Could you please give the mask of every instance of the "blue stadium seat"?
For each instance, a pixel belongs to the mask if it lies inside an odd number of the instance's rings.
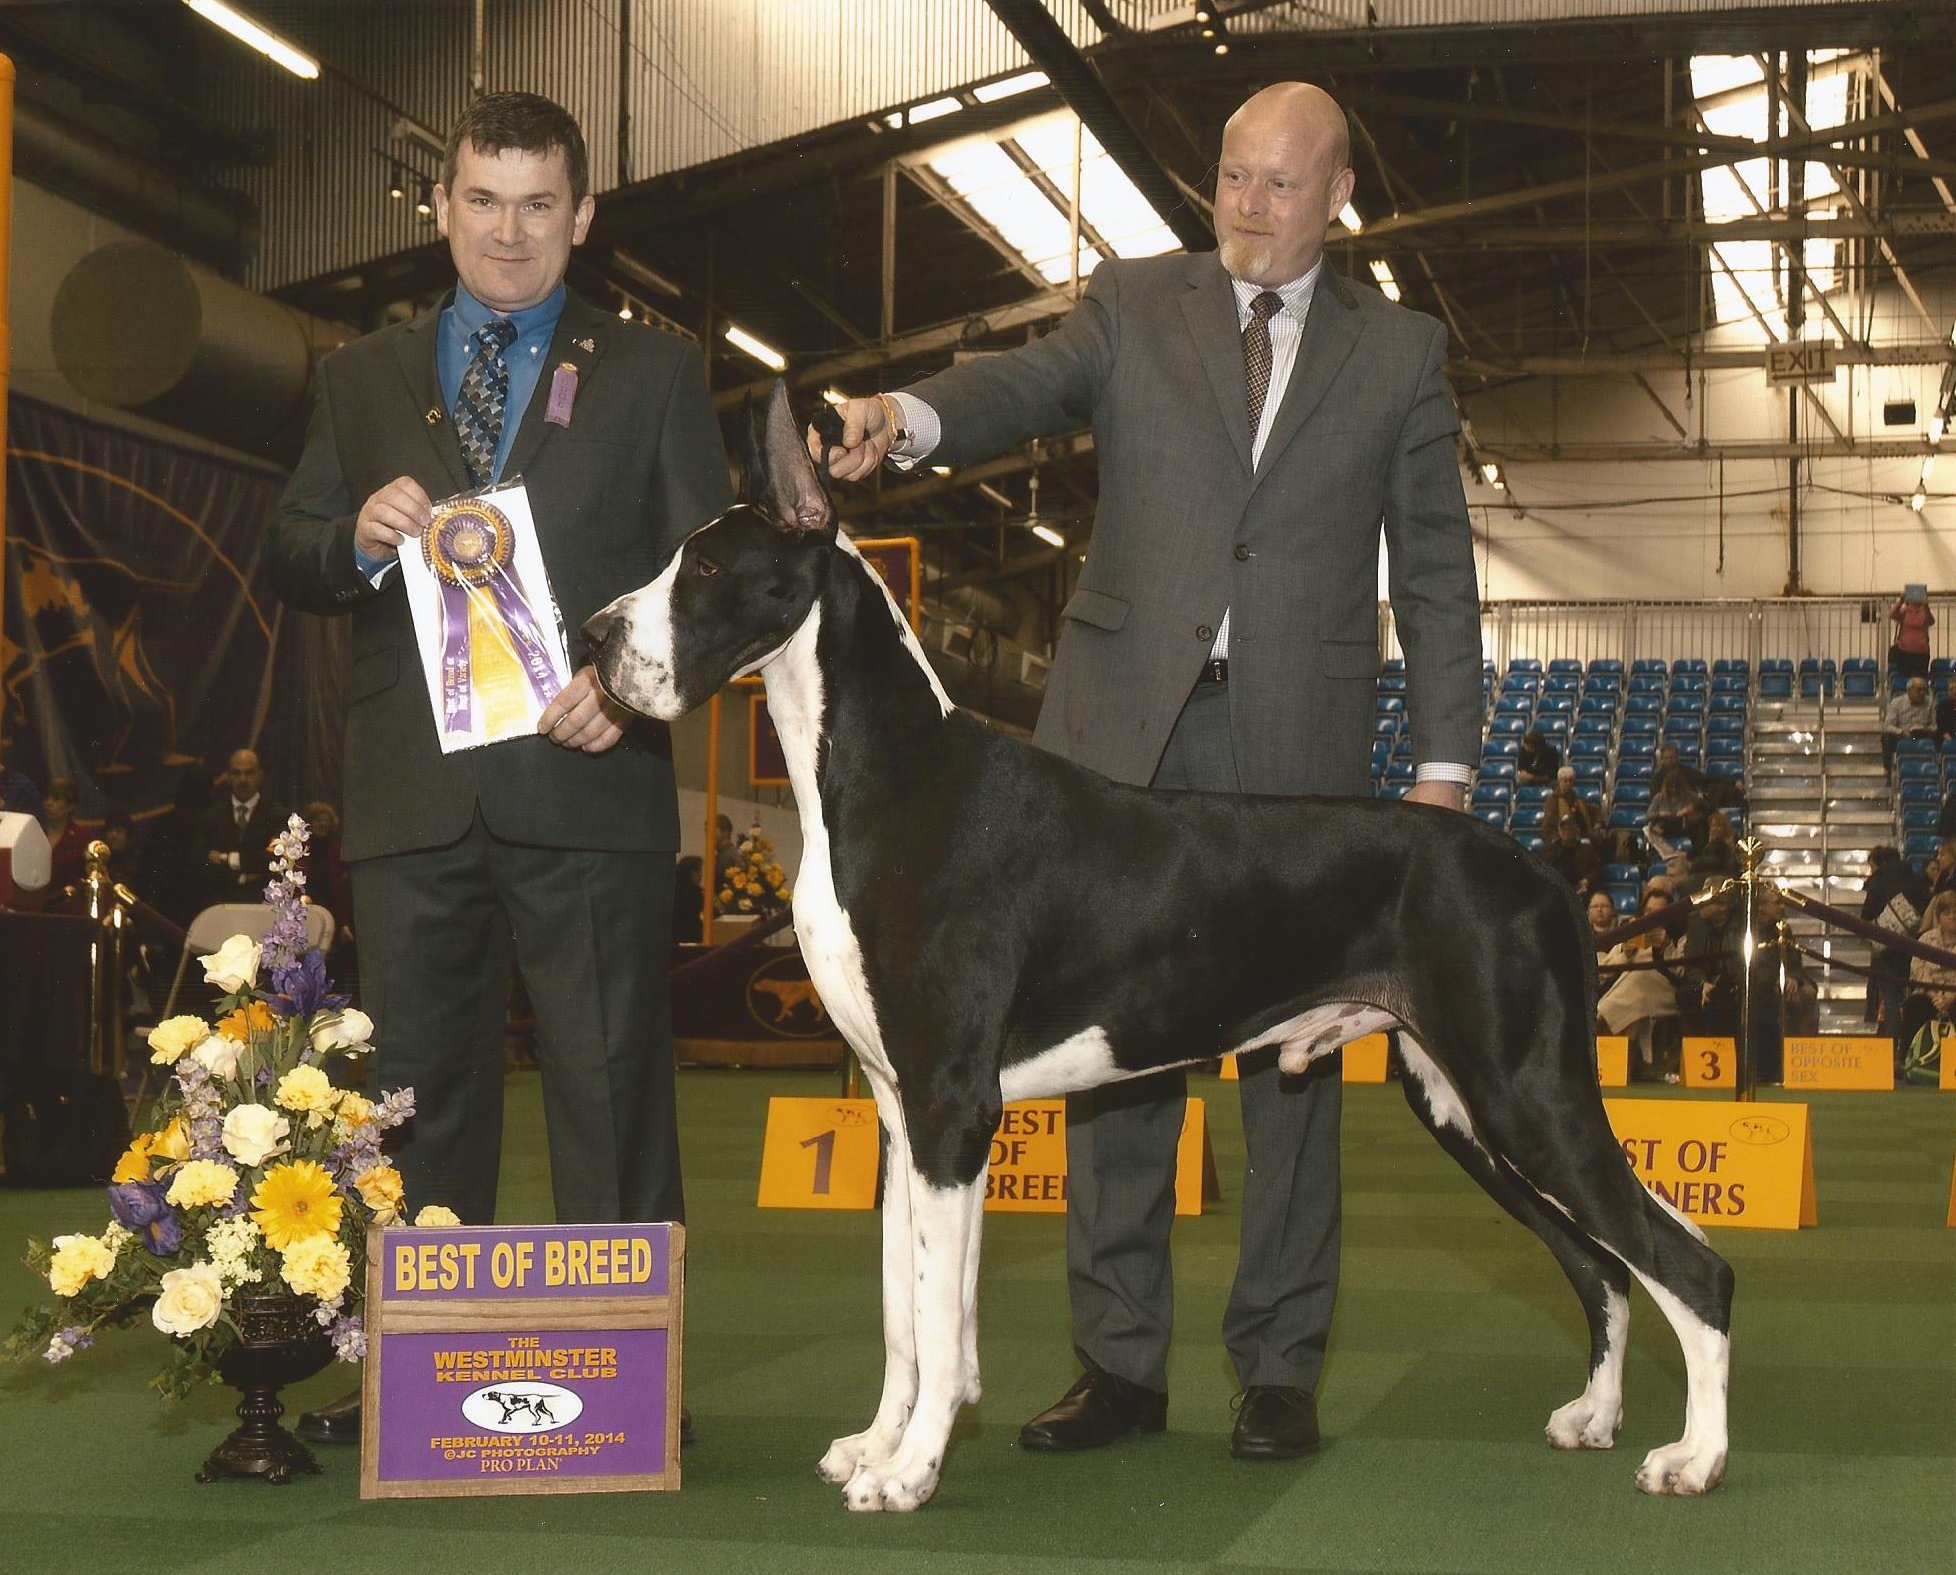
[[[1744,775],[1744,763],[1742,759],[1726,758],[1715,758],[1707,761],[1704,768],[1707,774],[1722,780],[1743,781]]]
[[[1702,694],[1708,691],[1708,682],[1705,673],[1685,671],[1680,668],[1674,669],[1670,682],[1670,693],[1674,696],[1680,693],[1689,693]]]
[[[1601,789],[1608,779],[1608,760],[1593,758],[1577,758],[1571,762],[1577,776],[1579,796],[1601,803]]]
[[[1595,693],[1586,694],[1581,697],[1578,707],[1578,716],[1597,716],[1612,719],[1617,715],[1619,708],[1619,698],[1612,692],[1607,694]]]
[[[1836,665],[1832,659],[1804,658],[1799,665],[1799,690],[1802,698],[1815,698],[1822,695],[1831,698],[1836,691]]]
[[[1665,738],[1681,740],[1687,737],[1696,740],[1703,731],[1703,718],[1690,714],[1672,714],[1665,717],[1662,730]]]
[[[1504,694],[1523,693],[1532,696],[1540,692],[1542,682],[1540,675],[1528,673],[1510,673],[1501,680],[1500,692]]]
[[[1939,775],[1935,760],[1923,757],[1907,757],[1897,756],[1895,769],[1898,782],[1913,780],[1938,781]]]
[[[1626,780],[1619,777],[1615,789],[1614,800],[1618,805],[1647,806],[1652,796],[1651,784],[1648,779],[1640,780]]]
[[[1481,806],[1474,808],[1471,812],[1475,817],[1496,828],[1505,830],[1507,825],[1507,811],[1503,808]]]
[[[1619,758],[1617,777],[1619,783],[1635,782],[1648,783],[1652,775],[1654,761],[1650,758],[1626,758]]]
[[[1576,674],[1551,672],[1544,680],[1543,689],[1545,694],[1577,695],[1580,691],[1580,679]]]
[[[1495,737],[1512,737],[1519,739],[1528,729],[1528,719],[1520,714],[1498,714],[1489,721],[1489,735]]]
[[[1377,681],[1377,691],[1383,694],[1396,694],[1403,695],[1407,690],[1407,680],[1403,674],[1382,674]]]
[[[1645,817],[1642,809],[1628,806],[1617,806],[1610,811],[1607,822],[1608,828],[1614,830],[1634,830],[1642,827]]]
[[[1712,670],[1715,675],[1724,674],[1736,674],[1742,676],[1750,674],[1750,664],[1746,658],[1718,658],[1712,665]]]
[[[1879,665],[1873,657],[1850,657],[1842,660],[1839,671],[1844,675],[1850,672],[1879,672]]]
[[[1569,756],[1572,761],[1580,761],[1586,759],[1607,759],[1610,751],[1610,741],[1607,735],[1601,736],[1579,734],[1570,740]]]
[[[1552,714],[1543,715],[1538,713],[1535,719],[1535,727],[1543,736],[1545,740],[1560,748],[1569,731],[1569,721],[1568,717]]]
[[[1624,663],[1618,658],[1592,658],[1587,665],[1587,672],[1591,674],[1620,675],[1624,672]]]
[[[1709,665],[1704,658],[1682,658],[1672,663],[1672,674],[1684,673],[1704,675],[1709,671]]]
[[[1737,714],[1727,714],[1713,714],[1707,718],[1706,729],[1708,736],[1728,736],[1743,737],[1747,727],[1746,717]]]
[[[1619,746],[1619,764],[1641,760],[1647,763],[1656,753],[1657,739],[1655,733],[1631,733],[1626,723],[1626,730]]]
[[[1508,805],[1513,798],[1513,784],[1507,781],[1483,781],[1476,784],[1472,791],[1470,802],[1476,806],[1491,804]]]
[[[1902,850],[1905,856],[1911,859],[1932,857],[1939,849],[1941,840],[1934,832],[1927,833],[1911,833],[1905,838]]]
[[[1532,694],[1525,692],[1503,692],[1496,700],[1496,714],[1532,715],[1534,708],[1534,699]]]
[[[1845,698],[1872,698],[1878,695],[1879,678],[1877,673],[1865,671],[1842,672],[1840,683],[1841,694]]]
[[[1377,788],[1377,798],[1397,800],[1403,799],[1413,785],[1412,779],[1400,780],[1388,779]]]
[[[1616,730],[1614,716],[1590,714],[1577,716],[1573,732],[1577,738],[1588,737],[1599,737],[1606,741],[1613,737]]]
[[[1641,694],[1663,694],[1667,687],[1666,681],[1661,671],[1656,673],[1637,673],[1632,675],[1628,684],[1628,692],[1633,696]]]
[[[1545,802],[1552,790],[1547,784],[1535,783],[1517,783],[1515,790],[1515,800],[1518,805],[1541,804]]]
[[[1415,779],[1415,769],[1409,756],[1402,759],[1394,759],[1389,762],[1384,778],[1388,782],[1404,782],[1410,785]]]
[[[1702,692],[1674,691],[1670,695],[1666,703],[1666,714],[1681,714],[1704,715],[1706,708],[1706,695]]]
[[[1510,673],[1524,672],[1541,673],[1544,668],[1543,662],[1538,658],[1515,658],[1510,660],[1508,669]]]
[[[1538,702],[1537,715],[1573,715],[1575,708],[1574,696],[1565,693],[1557,694],[1544,693]]]
[[[1935,783],[1929,780],[1917,779],[1902,782],[1899,787],[1898,800],[1904,806],[1927,804],[1939,804],[1940,797]]]
[[[1778,671],[1766,671],[1762,669],[1759,680],[1759,696],[1763,700],[1792,698],[1794,684],[1793,673]]]
[[[1405,696],[1399,695],[1379,694],[1375,700],[1375,715],[1399,715],[1404,713],[1406,705]]]
[[[1403,658],[1393,658],[1383,661],[1381,670],[1384,675],[1399,675],[1403,676],[1406,670],[1406,665]]]
[[[1733,694],[1745,694],[1749,687],[1747,677],[1742,674],[1726,671],[1721,671],[1713,676],[1711,683],[1711,691],[1714,695]]]
[[[1663,674],[1668,671],[1667,664],[1663,659],[1653,658],[1638,658],[1632,662],[1630,670],[1632,675],[1655,674]]]
[[[1640,883],[1642,870],[1635,863],[1610,862],[1606,863],[1604,872],[1606,882],[1612,885]]]
[[[1619,916],[1627,919],[1635,914],[1638,902],[1638,887],[1633,884],[1612,884],[1607,888]]]
[[[1515,841],[1528,852],[1538,854],[1543,850],[1544,842],[1539,830],[1515,829],[1511,831]]]
[[[1663,697],[1655,693],[1631,693],[1625,703],[1625,713],[1627,717],[1660,715],[1664,707]]]
[[[1901,813],[1902,830],[1906,833],[1925,831],[1933,832],[1938,828],[1940,811],[1937,805],[1910,805],[1904,807]]]
[[[1374,730],[1376,735],[1389,741],[1397,736],[1400,730],[1400,715],[1396,713],[1386,713],[1375,716]]]
[[[1513,780],[1515,773],[1515,761],[1511,758],[1488,758],[1484,757],[1479,767],[1479,776],[1483,779],[1500,779]]]
[[[1547,671],[1551,674],[1573,674],[1580,675],[1584,669],[1581,660],[1569,658],[1552,659],[1548,664]]]
[[[1896,757],[1929,756],[1935,753],[1934,740],[1912,737],[1897,738],[1895,749]]]
[[[1412,751],[1412,741],[1409,732],[1401,732],[1396,737],[1393,744],[1393,752],[1394,758],[1410,758]]]
[[[1623,679],[1620,670],[1615,672],[1601,672],[1593,671],[1583,679],[1583,694],[1593,694],[1618,695],[1623,687]]]
[[[1712,735],[1706,739],[1706,751],[1708,759],[1743,759],[1745,750],[1743,738],[1727,735]]]
[[[1742,716],[1749,710],[1746,697],[1742,694],[1731,694],[1713,694],[1710,699],[1708,710],[1713,714],[1736,714]]]
[[[1517,803],[1512,810],[1509,821],[1510,829],[1540,831],[1545,813],[1540,804],[1524,805]]]

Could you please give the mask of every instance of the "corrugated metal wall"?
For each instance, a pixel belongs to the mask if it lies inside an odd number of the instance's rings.
[[[1327,32],[1401,28],[1501,25],[1624,17],[1757,11],[1763,0],[1585,0],[1313,0],[1309,5],[1277,5],[1229,19],[1231,29],[1244,33],[1297,31]],[[1188,23],[1193,7],[1189,0],[1110,0],[1110,11],[1134,30],[1150,30]],[[1770,0],[1775,10],[1803,5],[1837,4],[1839,0]]]
[[[621,55],[632,118],[626,175],[640,180],[915,101],[1029,65],[1026,55],[982,0],[486,0],[484,74],[488,89],[527,88],[556,98],[580,117],[590,149],[594,190],[616,186]],[[330,67],[319,82],[302,82],[229,45],[214,45],[200,96],[216,117],[250,134],[272,128],[269,164],[236,172],[229,182],[258,202],[263,216],[262,246],[245,282],[261,290],[346,269],[426,241],[433,227],[413,215],[415,187],[402,202],[386,197],[390,154],[432,176],[435,160],[390,133],[399,112],[443,134],[467,102],[472,22],[470,0],[323,6],[262,0],[253,11]],[[1099,40],[1099,30],[1075,0],[1046,0],[1057,19],[1083,47]],[[629,5],[629,49],[621,48],[622,7]]]

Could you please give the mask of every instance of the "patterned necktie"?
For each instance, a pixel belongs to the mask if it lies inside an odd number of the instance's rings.
[[[237,828],[241,834],[247,825],[249,817],[249,809],[246,803],[234,801],[234,816]]]
[[[1243,347],[1247,381],[1248,409],[1252,444],[1259,429],[1273,365],[1273,353],[1268,323],[1271,317],[1283,309],[1284,299],[1279,293],[1265,290],[1250,302],[1251,317],[1243,332]]]
[[[508,389],[508,370],[501,353],[515,340],[518,331],[511,319],[495,318],[470,337],[475,352],[462,378],[455,409],[455,422],[461,451],[474,486],[485,486],[494,478],[495,458],[501,435]]]

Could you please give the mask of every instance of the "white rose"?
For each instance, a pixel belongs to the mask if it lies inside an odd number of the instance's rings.
[[[200,1261],[185,1269],[170,1270],[161,1277],[160,1293],[152,1311],[152,1321],[158,1329],[169,1335],[187,1335],[214,1325],[220,1315],[223,1297],[220,1277],[215,1265]]]
[[[233,1108],[225,1117],[222,1132],[223,1145],[230,1154],[246,1166],[259,1166],[272,1156],[286,1152],[290,1125],[286,1118],[260,1105],[248,1104]]]
[[[349,1008],[336,1014],[315,1020],[310,1036],[311,1047],[315,1052],[323,1054],[342,1049],[349,1054],[360,1054],[366,1049],[374,1028],[371,1018],[359,1009]]]
[[[236,1076],[240,1047],[238,1042],[222,1034],[210,1034],[190,1052],[192,1060],[205,1068],[214,1078],[227,1079]]]
[[[261,954],[261,945],[245,935],[234,935],[225,941],[217,952],[200,960],[208,982],[228,994],[248,989],[255,985]]]

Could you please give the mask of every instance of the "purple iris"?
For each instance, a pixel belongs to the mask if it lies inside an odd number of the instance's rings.
[[[331,994],[324,958],[318,948],[309,948],[297,963],[275,968],[272,977],[274,992],[263,997],[269,1007],[281,1016],[309,1018],[321,1010],[336,1010],[345,1005],[349,997]]]
[[[176,1252],[181,1245],[183,1232],[175,1213],[165,1199],[165,1186],[154,1183],[131,1182],[114,1185],[107,1189],[109,1203],[115,1218],[126,1228],[140,1235],[151,1253],[163,1256]]]

